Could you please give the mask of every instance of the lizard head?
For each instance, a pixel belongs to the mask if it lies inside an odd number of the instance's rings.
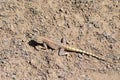
[[[40,36],[35,36],[34,41],[36,41],[38,43],[42,44],[43,42],[43,38]]]

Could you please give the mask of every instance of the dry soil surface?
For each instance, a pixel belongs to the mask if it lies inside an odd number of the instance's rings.
[[[120,80],[120,0],[0,0],[0,80]],[[112,62],[102,61],[90,56],[79,53],[66,51],[65,52],[69,54],[62,56],[58,55],[59,50],[53,50],[49,47],[48,49],[43,49],[42,46],[37,45],[37,49],[33,46],[36,46],[35,42],[32,42],[36,35],[45,36],[50,39],[54,40],[56,42],[61,42],[61,39],[64,38],[67,40],[66,44],[86,51],[91,52],[106,59],[107,60]]]

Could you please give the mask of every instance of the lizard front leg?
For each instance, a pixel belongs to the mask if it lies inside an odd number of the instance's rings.
[[[48,49],[47,44],[43,42],[43,45],[45,50]]]

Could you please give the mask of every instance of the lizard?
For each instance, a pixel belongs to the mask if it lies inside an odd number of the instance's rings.
[[[37,43],[42,44],[43,44],[46,49],[48,45],[51,49],[55,50],[58,49],[62,50],[71,51],[73,52],[87,54],[85,55],[91,56],[99,60],[106,61],[110,63],[112,62],[105,60],[105,59],[94,54],[80,49],[69,46],[64,44],[60,44],[55,42],[54,41],[43,36],[36,36],[34,39]]]

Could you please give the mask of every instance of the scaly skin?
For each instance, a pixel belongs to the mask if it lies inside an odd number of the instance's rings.
[[[62,48],[68,51],[70,51],[80,53],[84,53],[84,54],[92,56],[100,60],[109,62],[109,61],[106,60],[92,53],[87,52],[83,50],[71,47],[70,46],[57,43],[52,40],[49,39],[45,37],[40,36],[36,36],[35,41],[37,41],[39,43],[45,44],[51,48],[54,49],[58,49]],[[111,63],[112,62],[110,62],[110,63]]]

